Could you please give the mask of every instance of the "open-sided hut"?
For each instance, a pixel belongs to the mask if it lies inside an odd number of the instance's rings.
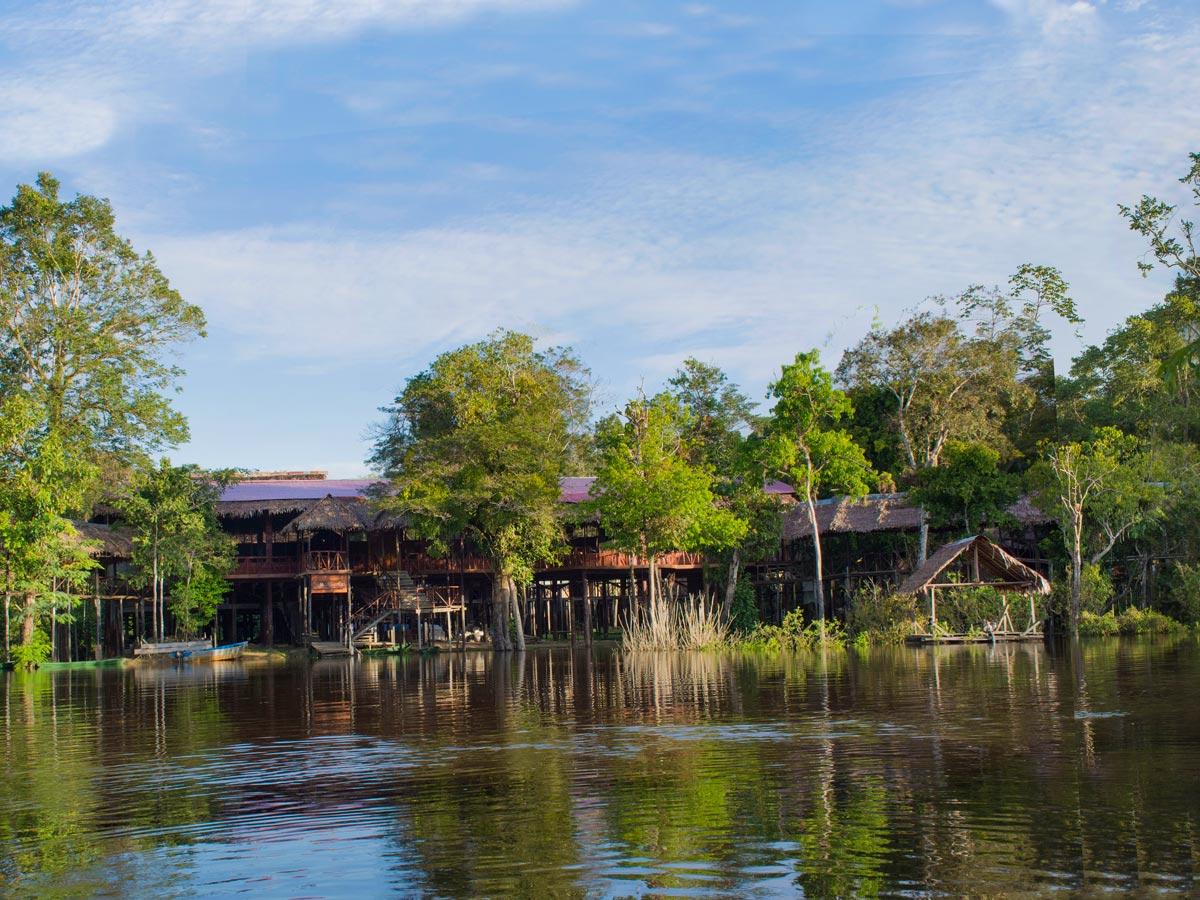
[[[921,642],[949,641],[954,642],[1011,640],[1041,638],[1041,623],[1037,619],[1034,596],[1050,594],[1050,584],[1042,575],[1014,557],[981,534],[946,544],[930,557],[901,584],[899,592],[923,597],[928,601],[930,622],[929,634],[914,637]],[[1030,625],[1021,632],[1013,628],[1007,604],[997,622],[979,623],[981,632],[952,634],[942,629],[937,620],[937,596],[939,590],[976,588],[985,586],[997,589],[1006,594],[1015,593],[1028,597],[1030,606]]]

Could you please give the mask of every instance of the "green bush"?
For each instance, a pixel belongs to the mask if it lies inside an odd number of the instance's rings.
[[[869,581],[860,585],[852,597],[847,618],[847,633],[856,645],[899,644],[912,634],[918,617],[916,597],[899,594]]]
[[[747,633],[733,638],[732,643],[735,648],[767,652],[798,651],[824,648],[844,648],[847,641],[845,627],[838,620],[830,619],[825,620],[823,636],[820,622],[805,623],[803,610],[798,608],[786,614],[780,626],[760,623]]]
[[[1099,617],[1109,608],[1114,594],[1114,589],[1110,576],[1098,565],[1085,562],[1081,570],[1080,602],[1081,618],[1083,613],[1089,613]],[[1050,602],[1051,608],[1064,620],[1069,619],[1071,612],[1070,592],[1071,588],[1070,570],[1066,569],[1063,576],[1053,586]]]
[[[1082,612],[1079,626],[1079,635],[1091,637],[1096,636],[1166,634],[1176,633],[1184,629],[1184,625],[1155,610],[1131,607],[1119,615],[1115,615],[1112,611],[1100,615],[1090,612]]]
[[[750,632],[759,624],[760,618],[758,605],[753,583],[747,578],[738,579],[735,589],[730,621],[731,629],[734,633],[741,634]]]
[[[49,659],[52,647],[49,637],[42,629],[38,628],[34,632],[30,645],[17,644],[11,648],[12,660],[16,668],[21,669],[31,670]]]
[[[1084,636],[1108,636],[1117,635],[1120,630],[1120,624],[1111,610],[1101,615],[1088,611],[1082,612],[1079,627],[1079,635]]]
[[[1200,565],[1176,564],[1169,572],[1166,581],[1166,608],[1177,619],[1187,625],[1195,625],[1200,623]]]

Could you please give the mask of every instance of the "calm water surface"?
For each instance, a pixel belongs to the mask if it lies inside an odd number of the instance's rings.
[[[1170,642],[1105,642],[1052,651],[1038,646],[897,651],[770,659],[694,656],[623,657],[610,651],[541,651],[501,660],[485,653],[308,665],[236,663],[4,675],[3,789],[0,793],[0,895],[16,897],[686,897],[1145,896],[1200,894],[1200,648],[1194,638]]]

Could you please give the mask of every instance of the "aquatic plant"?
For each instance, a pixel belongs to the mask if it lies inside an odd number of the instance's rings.
[[[629,651],[713,649],[729,643],[730,626],[721,617],[719,604],[714,596],[701,594],[688,596],[679,604],[669,602],[659,593],[649,608],[641,610],[630,620],[622,624],[622,646]]]
[[[1185,630],[1185,626],[1162,613],[1152,609],[1141,609],[1137,607],[1130,607],[1117,616],[1111,610],[1101,615],[1085,612],[1081,616],[1079,627],[1079,635],[1084,636],[1140,635],[1151,634],[1175,634]]]

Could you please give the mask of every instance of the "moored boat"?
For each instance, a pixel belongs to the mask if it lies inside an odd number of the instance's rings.
[[[243,641],[231,644],[192,650],[178,650],[171,655],[176,659],[195,661],[216,661],[237,659],[241,657],[249,641]]]

